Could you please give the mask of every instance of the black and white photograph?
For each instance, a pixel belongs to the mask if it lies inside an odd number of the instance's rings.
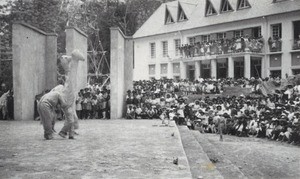
[[[300,0],[0,0],[0,179],[208,179],[300,179]]]

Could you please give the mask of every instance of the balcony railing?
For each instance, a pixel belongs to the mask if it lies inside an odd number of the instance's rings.
[[[183,45],[179,47],[180,53],[182,56],[187,57],[193,57],[200,56],[213,55],[228,54],[245,52],[258,53],[262,53],[264,48],[264,42],[263,38],[256,39],[244,38],[236,38],[238,39],[234,39],[228,40],[230,39],[214,41],[206,42],[197,42],[194,44],[189,44]]]
[[[292,42],[292,50],[300,50],[300,39],[293,39],[291,40]]]
[[[282,49],[282,42],[280,38],[274,38],[270,37],[268,40],[269,50],[271,52],[280,52]]]

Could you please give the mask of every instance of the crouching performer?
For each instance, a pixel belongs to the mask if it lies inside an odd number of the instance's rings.
[[[48,93],[47,93],[43,96],[38,104],[38,113],[39,111],[41,121],[43,125],[44,131],[44,137],[46,140],[50,140],[53,139],[53,126],[55,119],[56,116],[55,109],[58,104],[63,108],[66,107],[66,103],[64,99],[62,97],[61,93],[60,93],[56,91],[52,91]]]

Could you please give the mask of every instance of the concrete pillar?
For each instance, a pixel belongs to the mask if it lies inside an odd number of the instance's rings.
[[[251,58],[250,54],[246,54],[244,57],[244,77],[247,78],[251,78]]]
[[[217,60],[216,59],[212,59],[211,62],[211,78],[217,78]]]
[[[132,90],[133,88],[133,54],[134,43],[132,38],[130,37],[125,37],[125,51],[124,68],[125,68],[124,73],[124,80],[125,86],[124,93],[126,93],[128,89]]]
[[[110,113],[112,119],[119,119],[123,117],[126,111],[125,104],[126,91],[130,89],[132,90],[133,68],[133,42],[131,37],[127,37],[121,32],[119,28],[110,28],[111,34],[111,61],[110,70],[112,73],[110,74],[111,88],[110,100],[111,102],[111,115]]]
[[[286,78],[286,74],[290,76],[291,74],[292,76],[291,63],[291,54],[290,52],[292,48],[291,41],[292,38],[293,40],[293,24],[291,20],[286,20],[282,22],[282,53],[282,71],[281,76],[284,80]]]
[[[123,107],[124,99],[123,95],[124,85],[124,63],[122,63],[124,60],[124,39],[118,29],[119,28],[114,28],[113,30],[111,27],[111,60],[110,71],[114,73],[110,73],[111,87],[111,118],[114,119],[118,118],[122,118],[123,114]]]
[[[262,17],[261,34],[264,40],[264,46],[263,51],[265,54],[263,58],[262,59],[262,78],[268,77],[270,74],[270,73],[269,66],[270,68],[269,61],[269,55],[266,55],[267,52],[269,52],[269,46],[267,42],[267,41],[270,36],[270,30],[269,26],[270,26],[267,19],[269,17],[264,17],[263,19]]]
[[[266,61],[265,63],[266,59],[266,56],[262,56],[264,57],[261,57],[261,77],[264,78],[266,77],[266,73],[268,73],[265,71],[268,71],[266,65]]]
[[[196,61],[195,64],[195,79],[199,79],[201,74],[200,69],[201,71],[200,66],[200,61]]]
[[[262,72],[265,76],[263,77],[269,77],[270,75],[270,55],[265,55],[265,56],[263,60],[265,61],[264,64],[265,65],[263,69],[262,67],[263,72]]]
[[[167,76],[168,79],[173,79],[173,63],[169,62],[168,63]]]
[[[73,51],[73,50],[77,49],[84,55],[85,59],[84,61],[79,61],[78,64],[75,75],[72,80],[74,85],[75,91],[79,91],[81,89],[86,87],[87,83],[88,70],[87,53],[87,35],[83,32],[77,28],[73,27],[66,27],[66,54],[70,56]]]
[[[187,67],[186,63],[181,61],[180,62],[180,78],[182,79],[186,79],[187,75],[187,69],[186,69]]]
[[[234,61],[232,57],[230,57],[232,56],[228,57],[228,77],[230,78],[234,78]]]
[[[45,86],[47,89],[51,89],[57,85],[57,72],[56,74],[57,68],[57,35],[55,34],[48,34],[46,38],[46,46],[45,51],[46,49],[45,58],[45,67],[46,77],[45,75],[46,81]]]
[[[14,116],[15,120],[30,120],[34,119],[34,106],[35,96],[42,93],[47,89],[50,89],[56,85],[56,75],[57,71],[56,66],[57,57],[56,52],[56,34],[49,34],[28,24],[20,22],[21,23],[14,23],[12,28],[13,66],[13,75],[14,97]]]
[[[155,63],[155,79],[160,79],[161,77],[161,64],[159,63]]]

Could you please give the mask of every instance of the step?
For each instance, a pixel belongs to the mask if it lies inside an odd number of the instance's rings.
[[[198,131],[196,130],[192,131],[191,129],[192,136],[193,135],[198,142],[211,160],[214,161],[214,165],[215,163],[217,169],[222,175],[225,179],[240,178],[242,179],[247,178],[241,171],[238,166],[236,166],[233,162],[226,158],[226,154],[223,153],[218,150],[217,146],[212,143],[212,141],[211,141],[205,137],[206,136],[202,134]],[[210,134],[212,135],[216,135],[217,138],[220,137],[216,134]]]
[[[189,129],[185,126],[178,126],[179,131],[181,136],[182,143],[190,166],[191,174],[192,172],[192,177],[198,179],[196,178],[211,179],[223,179],[223,177],[218,170],[215,165],[211,162],[209,158],[200,145],[194,136]]]

